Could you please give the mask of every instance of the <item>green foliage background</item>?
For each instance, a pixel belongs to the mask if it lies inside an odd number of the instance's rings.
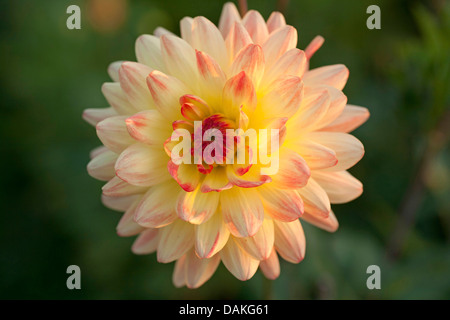
[[[341,228],[333,235],[304,224],[307,241],[307,257],[298,266],[283,262],[281,276],[274,282],[265,281],[260,272],[247,282],[238,281],[221,265],[212,279],[198,290],[177,289],[171,284],[172,265],[157,264],[155,255],[136,256],[129,250],[134,239],[117,237],[114,229],[121,215],[105,208],[100,201],[102,183],[91,178],[86,172],[89,151],[99,144],[94,129],[80,119],[84,108],[108,106],[100,91],[102,83],[109,80],[106,71],[109,62],[120,60],[134,60],[134,41],[141,33],[151,33],[159,24],[178,34],[178,22],[182,17],[202,15],[217,23],[223,1],[191,0],[128,0],[124,23],[114,30],[106,31],[95,27],[95,18],[88,14],[92,0],[0,1],[0,60],[1,134],[0,297],[4,299],[215,299],[450,299],[450,214],[450,190],[448,126],[439,127],[439,122],[450,110],[450,6],[448,1],[383,0],[290,1],[286,13],[287,22],[299,30],[299,47],[304,48],[318,33],[326,38],[325,44],[312,60],[312,67],[343,62],[350,70],[350,79],[344,91],[349,98],[349,103],[368,107],[371,113],[369,121],[353,133],[365,144],[366,156],[350,171],[364,183],[365,191],[361,197],[348,204],[333,206]],[[411,224],[400,222],[406,229],[399,254],[393,259],[386,259],[390,242],[395,233],[403,200],[418,201]],[[66,289],[66,267],[72,264],[80,265],[82,272],[82,291]],[[82,14],[82,30],[66,29],[66,8],[71,4],[79,4]],[[382,30],[366,29],[366,8],[373,3],[379,5],[382,13]],[[382,274],[382,290],[368,290],[366,268],[373,264],[380,265]],[[249,7],[260,11],[266,19],[276,7],[276,0],[249,0]],[[418,171],[422,193],[410,193]]]

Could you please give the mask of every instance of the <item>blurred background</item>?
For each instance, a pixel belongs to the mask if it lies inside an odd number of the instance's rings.
[[[284,11],[287,22],[299,30],[299,47],[303,49],[318,33],[326,38],[325,44],[312,60],[311,67],[340,63],[347,65],[351,75],[344,91],[349,98],[349,103],[370,108],[370,120],[353,134],[365,144],[366,156],[350,171],[364,183],[364,195],[351,203],[333,206],[341,226],[336,233],[330,234],[303,223],[308,244],[304,261],[297,265],[281,262],[281,276],[275,282],[265,281],[260,271],[248,282],[237,281],[221,264],[211,280],[198,290],[175,289],[171,281],[173,265],[157,264],[155,255],[135,256],[130,249],[134,238],[119,238],[114,231],[121,215],[104,207],[100,200],[102,182],[90,178],[86,171],[90,150],[100,144],[94,129],[80,118],[84,108],[108,107],[100,91],[102,83],[109,80],[106,70],[108,63],[119,60],[135,60],[134,43],[138,36],[161,26],[179,34],[178,21],[185,16],[203,15],[217,24],[224,1],[190,0],[49,0],[43,1],[21,0],[10,1],[0,0],[1,193],[0,240],[0,299],[364,299],[450,299],[450,156],[448,143],[450,123],[450,1],[386,0],[294,1],[248,0],[248,8],[259,10],[266,19],[274,9]],[[72,4],[81,6],[82,30],[66,29],[67,7]],[[381,30],[368,30],[366,8],[374,3],[381,8]],[[73,263],[81,268],[81,290],[68,290],[66,268]],[[366,268],[373,264],[381,267],[381,290],[368,290]]]

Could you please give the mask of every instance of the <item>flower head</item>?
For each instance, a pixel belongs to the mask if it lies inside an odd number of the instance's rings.
[[[97,134],[103,145],[92,152],[88,170],[91,176],[108,182],[103,187],[103,202],[108,207],[125,212],[116,230],[120,236],[138,236],[131,249],[138,255],[156,252],[158,261],[164,263],[176,261],[173,281],[176,286],[199,287],[212,276],[221,260],[234,276],[241,280],[251,279],[259,267],[266,277],[274,280],[280,274],[279,256],[292,263],[299,263],[305,256],[305,238],[299,218],[331,233],[339,227],[329,204],[352,201],[362,193],[362,184],[346,171],[362,158],[364,149],[360,141],[348,133],[366,121],[369,115],[366,108],[349,105],[342,91],[348,77],[348,69],[340,64],[309,70],[309,60],[324,41],[319,36],[303,51],[297,48],[297,30],[286,24],[282,14],[274,12],[266,22],[257,11],[249,11],[242,19],[233,3],[226,3],[218,27],[204,17],[185,18],[180,21],[181,38],[159,27],[153,35],[142,35],[136,42],[137,62],[117,62],[110,65],[108,71],[113,81],[103,85],[102,90],[111,107],[104,109],[87,109],[84,113],[85,120],[96,126]]]

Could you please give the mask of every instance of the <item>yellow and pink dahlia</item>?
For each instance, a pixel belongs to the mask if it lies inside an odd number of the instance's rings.
[[[96,127],[97,134],[103,145],[92,151],[87,170],[94,178],[105,181],[102,198],[106,206],[124,213],[117,227],[119,236],[138,236],[131,250],[137,254],[147,254],[157,251],[157,261],[164,263],[176,261],[173,279],[175,286],[199,287],[211,277],[221,261],[234,276],[241,280],[251,279],[259,267],[267,278],[274,279],[280,275],[279,256],[292,263],[299,263],[305,256],[305,236],[299,219],[331,232],[338,228],[338,223],[329,203],[343,203],[353,200],[362,193],[362,184],[347,171],[363,157],[364,149],[360,141],[348,133],[366,121],[370,113],[366,108],[347,104],[347,98],[342,91],[349,73],[345,65],[332,65],[309,70],[309,59],[323,43],[323,38],[317,36],[304,51],[297,48],[297,30],[286,23],[282,13],[274,12],[266,22],[258,12],[250,10],[242,19],[233,3],[226,3],[222,12],[218,28],[205,17],[185,18],[180,21],[181,38],[162,28],[157,28],[154,35],[141,35],[136,42],[137,62],[114,62],[107,70],[113,81],[103,84],[102,91],[111,107],[103,109],[86,109],[83,115],[85,120]],[[178,134],[183,129],[189,136],[204,134],[205,129],[214,129],[229,138],[228,129],[245,131],[249,130],[275,132],[258,136],[256,144],[245,146],[245,161],[218,161],[217,158],[236,160],[237,154],[226,143],[222,155],[189,163],[177,161],[175,150],[186,137]],[[193,156],[195,150],[206,151],[214,140],[203,141],[194,148],[195,138],[191,149],[182,155]],[[276,170],[266,170],[271,164],[268,159],[276,162]]]

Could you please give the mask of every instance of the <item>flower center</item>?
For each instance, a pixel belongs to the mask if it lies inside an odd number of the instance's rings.
[[[212,170],[214,166],[225,164],[228,152],[234,152],[235,138],[228,135],[227,129],[233,129],[235,127],[235,123],[221,114],[214,114],[200,121],[196,121],[194,124],[194,131],[192,134],[192,138],[194,143],[191,149],[191,155],[195,158],[201,155],[202,163],[197,165],[198,171],[204,174],[209,174]]]

